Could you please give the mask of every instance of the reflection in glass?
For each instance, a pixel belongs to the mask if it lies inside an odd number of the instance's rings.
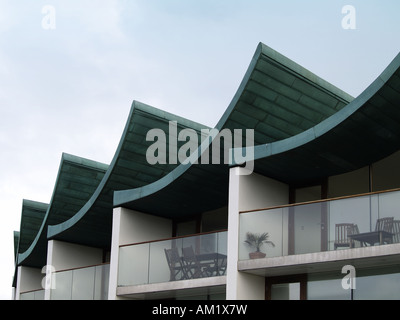
[[[342,285],[343,274],[334,274],[330,273],[322,274],[308,274],[307,293],[307,299],[312,300],[351,300],[352,298],[355,300],[400,300],[400,267],[388,267],[386,268],[358,270],[356,276],[356,288],[352,290],[343,288]]]
[[[39,290],[35,291],[23,293],[20,294],[20,300],[44,300],[44,298],[45,290]]]
[[[281,256],[347,249],[368,245],[377,245],[391,243],[400,243],[400,191],[390,191],[382,193],[300,204],[244,213],[240,214],[239,221],[240,225],[239,238],[239,260],[247,260],[252,249],[245,245],[246,232],[259,233],[268,232],[271,241],[275,244],[275,247],[264,248],[268,258]],[[389,227],[391,231],[385,229],[377,229],[377,222],[383,218],[392,218],[393,226]],[[379,240],[383,233],[368,234],[368,233],[383,230],[389,233],[384,235],[384,240],[381,244]],[[352,228],[344,228],[345,223]]]
[[[102,265],[84,268],[80,268],[66,271],[57,272],[52,274],[54,289],[51,289],[51,300],[106,300],[108,297],[109,271],[109,264]],[[43,291],[43,300],[44,298],[44,289]]]
[[[94,300],[107,300],[108,298],[109,276],[110,269],[110,265],[108,264],[103,264],[105,265],[97,266],[95,268],[95,275],[94,296]]]
[[[118,276],[118,285],[121,286],[136,285],[148,283],[149,270],[148,266],[149,260],[149,253],[150,243],[140,245],[121,247],[119,255]]]
[[[198,235],[199,236],[184,237],[162,241],[157,241],[136,245],[124,246],[120,248],[118,274],[118,286],[136,285],[174,281],[205,277],[209,277],[225,275],[226,271],[227,255],[227,232],[221,232]]]
[[[309,276],[309,280],[307,286],[307,300],[351,300],[351,291],[343,289],[341,282],[342,278],[332,278],[329,276],[326,277],[326,279],[320,278],[313,279],[313,275]]]
[[[93,300],[95,276],[95,268],[83,268],[72,271],[73,275],[72,296],[72,300]]]
[[[322,206],[325,206],[325,203],[314,203],[312,204],[295,206],[293,209],[294,219],[294,244],[295,254],[301,254],[306,253],[317,252],[321,251],[321,240],[317,241],[321,238],[321,222]]]
[[[72,275],[72,271],[68,271],[64,272],[52,273],[52,283],[55,287],[56,288],[51,290],[51,299],[54,300],[71,300],[72,296],[72,282],[73,278]]]
[[[356,289],[354,291],[354,300],[400,300],[400,273],[387,273],[385,274],[376,274],[368,275],[357,277]]]
[[[272,284],[271,287],[271,300],[300,300],[300,284],[301,283],[298,282],[294,283],[288,283]]]

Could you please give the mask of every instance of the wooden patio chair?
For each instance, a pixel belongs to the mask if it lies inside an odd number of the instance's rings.
[[[178,280],[187,279],[187,275],[183,266],[182,259],[179,255],[178,249],[175,247],[171,248],[173,249],[164,249],[167,261],[170,271],[170,281],[174,281]]]
[[[376,231],[384,231],[392,233],[394,217],[386,217],[384,218],[377,219],[375,230]]]
[[[400,220],[393,220],[393,243],[400,243]]]
[[[393,233],[393,224],[394,218],[392,217],[387,217],[383,218],[377,219],[375,230],[376,231],[385,231],[389,233]],[[392,240],[393,236],[388,236],[390,237],[385,237],[383,238],[383,242],[390,243],[392,243],[393,239]]]
[[[335,233],[334,250],[335,250],[340,247],[345,247],[350,248],[351,246],[351,239],[347,236],[354,234],[358,234],[359,232],[357,224],[349,223],[341,223],[335,225]]]
[[[188,247],[186,247],[182,249],[183,257],[183,266],[187,275],[189,279],[199,278],[207,276],[205,272],[208,267],[209,269],[210,265],[209,263],[202,263],[198,261],[192,246]]]
[[[227,259],[228,258],[224,257],[216,260],[215,263],[211,264],[210,265],[210,266],[205,268],[204,271],[209,277],[214,276],[218,276],[225,275],[227,267]]]

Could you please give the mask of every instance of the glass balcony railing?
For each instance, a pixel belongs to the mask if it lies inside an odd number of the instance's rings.
[[[28,292],[21,293],[20,296],[20,300],[44,300],[45,296],[45,290],[43,289],[39,289],[41,290],[36,290]]]
[[[273,257],[344,249],[367,246],[387,244],[400,242],[400,190],[327,200],[279,207],[263,210],[257,210],[240,214],[239,251],[239,260],[245,260],[250,258],[250,254],[257,249],[248,244],[257,240],[257,236],[267,233],[267,237],[263,243],[260,251],[266,253],[266,257]]]
[[[227,231],[222,232],[210,233],[194,236],[182,237],[166,240],[149,242],[124,246],[120,246],[119,253],[118,282],[118,286],[128,286],[157,283],[221,276],[226,274],[227,252]]]
[[[51,289],[51,300],[107,300],[108,296],[109,276],[110,264],[103,264],[84,268],[80,268],[64,271],[55,272],[52,276],[52,285],[55,289]]]

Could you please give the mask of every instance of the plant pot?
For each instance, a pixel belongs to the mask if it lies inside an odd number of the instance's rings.
[[[265,258],[266,256],[266,254],[262,252],[251,252],[253,253],[249,253],[250,260],[251,259],[258,259]]]

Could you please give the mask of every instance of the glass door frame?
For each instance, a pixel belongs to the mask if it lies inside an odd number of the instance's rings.
[[[307,300],[307,274],[300,274],[296,275],[287,275],[283,276],[267,277],[265,279],[265,300],[271,300],[272,289],[272,285],[279,284],[300,283],[300,300]]]
[[[297,190],[313,187],[320,187],[320,195],[318,200],[327,199],[328,197],[328,179],[324,179],[324,180],[304,185],[290,186],[289,191],[289,204],[294,204],[299,202],[296,195]],[[322,202],[321,205],[320,227],[321,227],[320,251],[328,251],[328,205],[326,202]],[[289,207],[289,222],[288,226],[289,228],[288,232],[289,236],[288,251],[289,255],[295,254],[295,241],[294,237],[295,231],[295,212],[294,214],[295,207]]]

